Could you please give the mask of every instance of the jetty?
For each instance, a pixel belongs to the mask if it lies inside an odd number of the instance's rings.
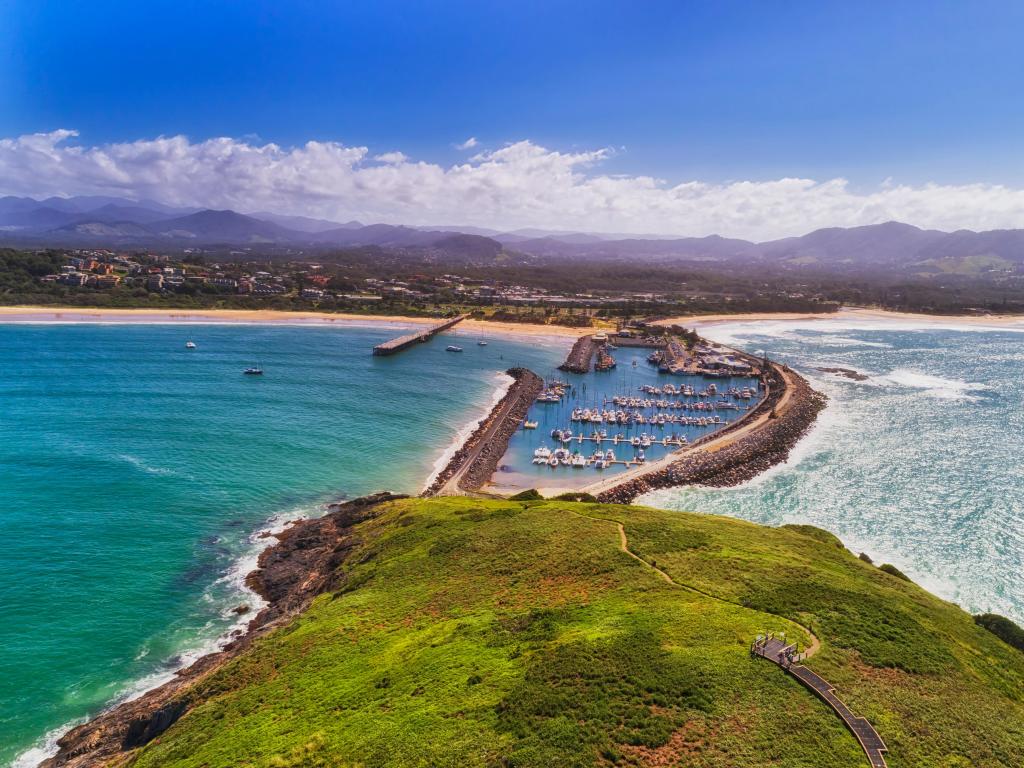
[[[466,318],[468,314],[463,314],[428,327],[422,330],[407,334],[377,345],[373,349],[373,354],[377,356],[386,356],[394,354],[419,343],[424,343],[428,341],[434,336],[453,327]]]
[[[479,422],[476,430],[456,452],[447,465],[439,472],[430,485],[421,495],[425,497],[448,495],[464,495],[478,492],[495,471],[501,458],[507,449],[510,438],[520,426],[532,404],[544,385],[543,379],[533,372],[524,368],[511,368],[507,372],[514,380],[508,391],[485,418]]]
[[[794,646],[770,633],[756,639],[751,647],[752,655],[771,661],[792,675],[834,710],[859,742],[867,757],[871,768],[888,768],[883,753],[888,751],[887,747],[872,725],[864,717],[856,716],[836,694],[832,685],[802,664],[798,663],[801,659]]]
[[[592,335],[586,335],[578,338],[572,347],[564,363],[559,366],[560,370],[572,373],[584,374],[589,372],[592,360],[597,348],[597,344]]]

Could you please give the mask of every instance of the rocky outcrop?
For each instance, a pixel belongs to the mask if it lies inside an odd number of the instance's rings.
[[[637,497],[651,490],[688,485],[701,485],[721,487],[737,485],[751,479],[767,469],[788,459],[790,451],[812,426],[826,402],[826,397],[811,388],[804,378],[785,368],[785,379],[777,366],[773,366],[767,376],[770,394],[748,417],[698,442],[678,460],[656,471],[628,480],[599,494],[598,501],[608,503],[630,503]],[[723,447],[713,450],[702,449],[699,443],[717,441],[730,432],[735,431],[750,420],[767,414],[769,419],[764,424]],[[790,398],[783,412],[779,413],[777,407],[788,386]]]
[[[568,372],[582,374],[589,372],[593,356],[596,350],[596,345],[593,340],[593,336],[587,335],[577,339],[570,351],[564,363],[558,369]]]
[[[344,577],[338,568],[359,542],[353,531],[355,525],[377,515],[380,503],[404,497],[388,493],[381,493],[330,506],[322,518],[298,521],[277,536],[279,542],[261,553],[258,569],[249,575],[246,582],[269,603],[252,619],[247,632],[235,638],[220,651],[203,657],[186,669],[179,671],[174,679],[134,700],[120,704],[86,723],[71,730],[60,739],[58,753],[41,764],[42,768],[89,768],[94,766],[121,764],[130,750],[144,745],[171,727],[197,700],[202,682],[250,645],[254,639],[281,625],[306,608],[316,595],[341,587]]]
[[[510,439],[526,416],[529,409],[543,388],[544,382],[538,375],[525,368],[512,368],[506,372],[516,380],[506,393],[464,444],[459,448],[445,467],[423,493],[424,497],[434,496],[446,492],[477,491],[490,479],[506,450]]]

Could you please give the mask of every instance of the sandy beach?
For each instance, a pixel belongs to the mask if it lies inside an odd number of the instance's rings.
[[[0,323],[105,323],[200,324],[223,323],[252,324],[337,325],[400,325],[437,323],[437,318],[410,317],[397,315],[375,315],[267,310],[211,309],[207,310],[175,309],[156,310],[136,308],[124,309],[102,308],[25,306],[0,306]],[[459,324],[455,330],[518,336],[551,336],[574,338],[587,333],[589,329],[560,326],[486,321],[468,319]]]
[[[0,323],[99,323],[208,324],[215,323],[325,325],[402,325],[435,323],[438,319],[395,315],[377,315],[273,310],[191,309],[98,308],[37,306],[0,306]],[[657,324],[699,328],[728,323],[764,321],[800,321],[815,320],[868,322],[875,321],[889,321],[940,326],[954,323],[993,327],[1024,326],[1024,315],[934,315],[850,307],[831,313],[801,313],[791,312],[688,315],[659,320]],[[544,336],[574,339],[594,329],[466,319],[453,332],[465,331],[516,336]]]
[[[805,320],[876,321],[891,321],[912,322],[918,324],[947,325],[951,323],[985,326],[1007,326],[1024,325],[1024,315],[935,315],[919,313],[907,313],[868,308],[847,307],[833,313],[798,313],[794,312],[762,313],[713,314],[673,317],[658,321],[658,325],[678,325],[697,328],[726,323],[761,321],[801,321]]]

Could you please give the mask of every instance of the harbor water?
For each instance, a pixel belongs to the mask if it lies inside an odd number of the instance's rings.
[[[680,376],[663,373],[646,359],[651,349],[622,347],[611,351],[618,365],[611,371],[569,374],[558,371],[548,375],[565,383],[564,394],[558,402],[536,402],[526,418],[535,428],[517,430],[491,484],[496,490],[513,492],[527,488],[556,489],[581,488],[637,466],[640,457],[648,464],[679,448],[681,442],[691,443],[741,418],[764,394],[756,377],[730,377]],[[573,411],[616,411],[644,415],[645,423],[593,423],[572,419]],[[559,448],[571,454],[581,454],[588,462],[584,465],[535,463],[538,451],[552,451]],[[690,408],[616,405],[615,397],[688,404]],[[664,394],[659,391],[665,384],[675,389],[687,385],[695,391],[693,395]],[[648,420],[657,413],[676,419],[678,423],[652,424]],[[615,462],[606,466],[591,459],[599,449]],[[747,389],[750,396],[744,399],[728,393]],[[567,440],[551,433],[556,430],[572,438]],[[643,446],[632,443],[645,437]],[[603,431],[604,435],[599,442],[596,438]]]

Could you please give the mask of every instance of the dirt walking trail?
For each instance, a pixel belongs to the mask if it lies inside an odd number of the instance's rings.
[[[750,608],[734,601],[723,598],[693,586],[675,581],[668,573],[646,560],[630,549],[627,534],[623,523],[612,519],[595,517],[575,512],[573,514],[592,520],[614,523],[618,530],[620,550],[657,574],[663,581],[678,588],[693,592],[714,600],[761,613],[766,613],[803,629],[812,640],[803,653],[804,660],[813,656],[819,651],[821,645],[820,640],[811,629],[789,618],[763,610]]]

